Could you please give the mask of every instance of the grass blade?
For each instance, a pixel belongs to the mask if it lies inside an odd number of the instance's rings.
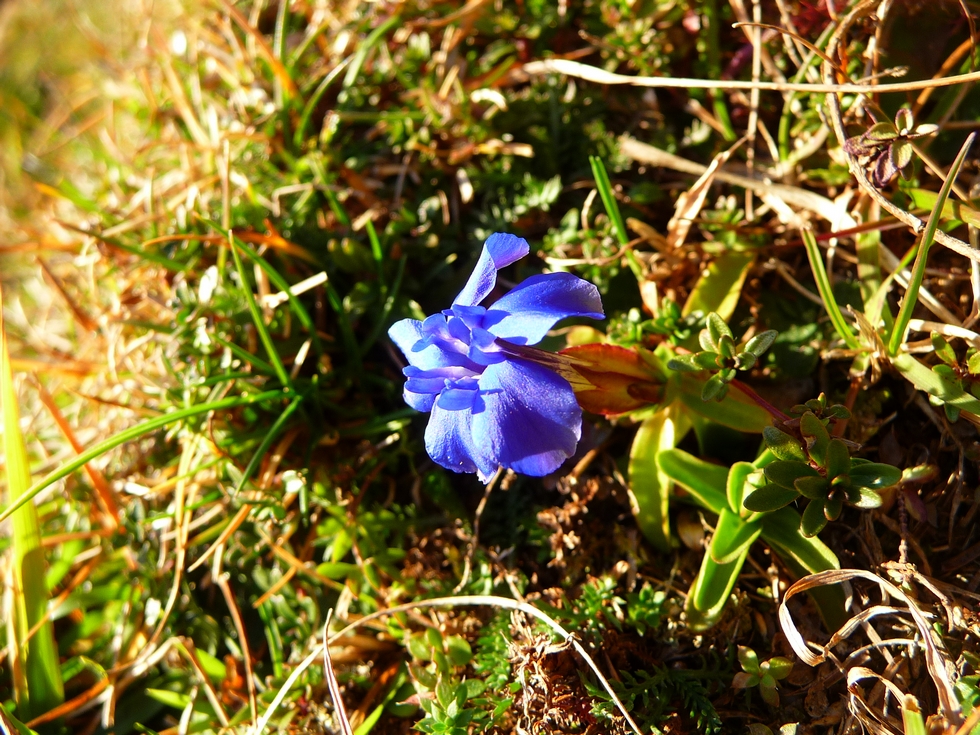
[[[618,206],[607,172],[600,158],[596,156],[590,156],[590,162],[596,183],[596,186],[607,213],[614,227],[620,245],[626,246],[630,241],[623,218]]]
[[[859,350],[861,345],[848,325],[835,299],[830,281],[823,262],[818,244],[810,228],[803,228],[801,232],[807,255],[813,273],[817,288],[834,328],[850,349]]]
[[[250,312],[257,331],[273,367],[280,382],[289,392],[293,392],[292,382],[269,334],[254,296],[250,287],[239,252],[239,246],[234,237],[229,232],[229,244],[240,279],[241,286]]]
[[[13,624],[9,644],[13,650],[12,662],[14,691],[19,714],[30,720],[56,707],[65,700],[59,659],[51,622],[45,618],[49,595],[45,581],[45,561],[35,505],[24,500],[12,518],[13,533],[14,601]],[[3,414],[3,443],[6,465],[7,484],[10,501],[14,503],[29,497],[30,471],[24,439],[20,430],[19,415],[1,309],[0,310],[0,398]]]
[[[39,493],[54,483],[62,479],[108,451],[151,432],[183,420],[211,412],[260,403],[286,397],[285,393],[279,389],[255,394],[236,396],[200,404],[165,414],[146,421],[117,434],[89,449],[50,473],[22,494],[0,513],[0,522],[4,521]]]
[[[976,135],[974,132],[965,141],[951,167],[937,198],[935,205],[923,231],[917,256],[912,268],[911,277],[894,326],[888,341],[888,352],[891,357],[898,355],[901,346],[904,342],[910,320],[918,299],[918,295],[924,277],[929,250],[933,242],[949,193]]]

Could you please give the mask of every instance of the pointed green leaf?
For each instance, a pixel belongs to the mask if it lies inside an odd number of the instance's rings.
[[[709,553],[713,560],[720,564],[730,563],[747,551],[751,545],[759,536],[761,532],[761,522],[746,523],[735,513],[726,508],[719,515],[718,523],[709,548]]]
[[[795,501],[800,496],[796,490],[783,487],[774,484],[770,484],[756,489],[747,495],[743,501],[744,508],[751,511],[765,513],[777,510],[786,506]]]
[[[684,316],[700,311],[707,314],[716,313],[721,320],[730,319],[738,302],[744,281],[755,258],[754,253],[740,252],[725,252],[708,265],[707,270],[694,286],[682,310]]]
[[[951,344],[939,333],[934,332],[930,334],[930,339],[937,356],[945,363],[950,366],[956,366],[958,362],[956,354]]]
[[[763,438],[768,448],[781,460],[792,461],[806,462],[807,458],[798,440],[773,426],[768,426],[763,429]]]
[[[767,330],[758,334],[748,341],[742,351],[752,354],[757,358],[767,351],[774,342],[779,333],[775,330]]]
[[[819,476],[813,477],[803,477],[799,478],[795,481],[793,486],[798,493],[811,500],[822,500],[826,498],[829,492],[830,486],[828,481],[825,477]]]
[[[727,392],[728,388],[726,383],[720,375],[714,375],[705,382],[701,395],[702,401],[706,402],[723,399]]]
[[[826,458],[826,462],[827,478],[833,478],[847,474],[851,466],[850,452],[844,442],[839,439],[832,439],[829,443]]]
[[[661,409],[641,424],[631,447],[628,473],[630,492],[634,515],[641,531],[649,541],[662,551],[670,551],[670,532],[668,510],[672,479],[660,468],[658,455],[665,450],[673,448],[688,431],[690,424],[685,411],[675,402]]]
[[[917,389],[923,391],[945,403],[949,404],[980,418],[980,401],[965,391],[959,381],[953,381],[938,374],[922,363],[910,354],[903,353],[892,358],[892,365]]]
[[[742,501],[747,480],[752,473],[756,472],[757,468],[752,463],[744,462],[737,462],[731,466],[729,471],[726,488],[729,509],[737,514],[741,514],[742,510]]]
[[[826,460],[826,452],[830,442],[830,436],[825,426],[813,413],[807,412],[800,418],[800,428],[807,445],[807,451],[810,457],[821,466],[825,466]]]
[[[777,460],[767,465],[764,470],[765,476],[770,482],[788,489],[794,489],[796,479],[810,477],[820,477],[819,473],[809,465],[802,462],[794,461]]]
[[[849,473],[852,483],[857,486],[879,490],[896,485],[902,478],[902,471],[895,466],[882,463],[869,463],[860,464],[852,467]]]
[[[737,651],[738,660],[744,671],[751,674],[761,674],[761,669],[757,654],[752,648],[745,646],[739,645]]]
[[[727,337],[731,341],[733,338],[732,332],[721,316],[716,312],[712,311],[707,315],[706,322],[706,329],[712,344],[715,345],[714,350],[718,352],[723,337]]]
[[[726,490],[728,473],[726,468],[703,461],[682,450],[670,449],[661,452],[658,456],[659,466],[668,477],[681,486],[704,508],[718,514],[728,507]]]
[[[698,362],[698,357],[699,353],[692,354],[676,355],[668,361],[667,366],[670,370],[689,372],[700,372],[704,369]]]
[[[827,521],[834,521],[838,519],[842,511],[843,503],[841,500],[835,498],[833,499],[829,499],[824,502],[824,516]]]
[[[827,520],[824,514],[824,501],[820,500],[811,500],[802,514],[801,529],[804,535],[808,537],[815,537],[826,526]]]

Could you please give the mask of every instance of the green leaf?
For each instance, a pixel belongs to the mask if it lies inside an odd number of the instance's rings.
[[[758,470],[754,464],[746,462],[737,462],[730,467],[726,487],[726,491],[729,509],[737,514],[741,514],[742,510],[742,502],[747,481],[750,475]]]
[[[713,626],[721,616],[748,553],[747,548],[740,557],[728,564],[719,564],[712,559],[710,553],[703,556],[701,569],[689,593],[685,611],[687,612],[689,625],[693,631],[704,630]]]
[[[819,476],[813,477],[803,477],[799,478],[795,481],[793,486],[798,493],[811,500],[822,500],[826,498],[829,493],[830,487],[829,481],[825,477]]]
[[[826,526],[827,520],[824,514],[824,502],[821,500],[811,500],[804,511],[802,516],[801,529],[804,535],[808,537],[815,537]]]
[[[722,365],[719,354],[716,352],[701,352],[694,355],[694,361],[702,370],[718,370]]]
[[[699,311],[707,314],[714,313],[723,321],[731,318],[738,302],[743,284],[755,256],[751,253],[729,251],[715,258],[693,288],[681,313],[686,316]]]
[[[938,374],[908,353],[903,353],[892,358],[892,364],[916,389],[921,390],[945,403],[949,404],[976,417],[980,417],[980,401],[965,391],[958,381],[952,381]]]
[[[45,558],[37,510],[30,500],[35,493],[31,490],[30,467],[23,435],[20,426],[20,418],[2,312],[3,299],[0,292],[0,404],[2,412],[6,486],[12,513],[12,548],[10,589],[13,617],[7,630],[7,650],[13,654],[11,665],[13,691],[18,707],[18,713],[30,720],[56,707],[64,701],[64,691],[58,651],[50,618],[47,614],[49,595],[45,579]]]
[[[464,666],[473,658],[473,652],[467,640],[457,635],[447,637],[445,642],[448,655],[454,666]]]
[[[952,367],[957,365],[958,361],[955,351],[950,343],[939,333],[933,332],[930,336],[931,342],[936,354],[943,362]]]
[[[980,350],[970,355],[967,361],[967,366],[968,370],[971,375],[976,375],[980,374]]]
[[[851,462],[849,450],[842,440],[834,438],[830,441],[827,449],[826,462],[827,478],[834,478],[847,474],[851,467]]]
[[[935,234],[942,216],[942,212],[958,173],[977,134],[972,132],[961,148],[948,173],[937,198],[936,205],[933,209],[922,233],[916,257],[898,315],[888,340],[888,354],[895,358],[899,356],[901,346],[905,340],[908,326],[917,303],[927,264],[929,251],[934,240]]]
[[[795,483],[798,478],[820,477],[819,473],[809,465],[798,461],[777,460],[767,465],[764,470],[766,478],[772,483],[788,489],[795,489]]]
[[[713,560],[720,564],[727,564],[747,552],[752,543],[761,535],[761,522],[746,523],[735,513],[726,508],[722,510],[709,549],[709,553]]]
[[[768,668],[768,672],[774,679],[779,680],[786,678],[791,671],[794,665],[792,661],[784,657],[775,657],[767,660]]]
[[[763,429],[763,438],[767,446],[779,460],[806,462],[807,458],[799,442],[796,438],[785,433],[773,426],[768,426]]]
[[[722,511],[728,507],[727,496],[727,486],[728,470],[723,467],[703,461],[682,450],[670,449],[659,453],[658,458],[659,466],[669,478],[680,485],[704,508],[720,515]]]
[[[829,499],[824,502],[824,517],[829,521],[835,521],[841,514],[843,507],[843,502],[836,498]]]
[[[691,354],[677,355],[669,360],[667,364],[668,369],[686,372],[700,372],[705,369],[699,362],[699,357],[701,353],[693,353]]]
[[[743,351],[752,354],[757,358],[767,351],[774,342],[778,335],[777,330],[766,330],[756,335],[745,344]]]
[[[681,374],[679,382],[679,397],[684,406],[692,412],[709,420],[743,432],[758,433],[771,424],[772,416],[740,391],[731,391],[722,402],[706,402],[701,399],[703,384],[699,378],[686,374]]]
[[[778,485],[770,484],[754,490],[744,498],[743,505],[746,509],[755,512],[767,513],[784,507],[795,501],[800,496],[796,490],[782,487]]]
[[[809,227],[804,227],[801,232],[807,255],[821,299],[836,331],[851,350],[861,350],[861,345],[848,325],[841,312],[834,295],[832,286],[824,265],[823,258],[815,237]]]
[[[710,347],[705,347],[706,350],[710,349],[716,352],[721,352],[722,339],[727,336],[728,340],[733,340],[732,332],[721,316],[717,313],[713,311],[706,316],[706,328],[702,335],[707,334],[707,341]],[[705,337],[701,335],[700,339],[704,347]]]
[[[902,478],[902,471],[898,468],[889,464],[868,462],[860,464],[852,467],[849,473],[852,483],[858,487],[880,490],[895,486]]]
[[[879,142],[885,142],[893,140],[898,136],[898,131],[895,125],[890,122],[886,121],[877,123],[867,130],[862,136],[872,141]]]
[[[782,555],[790,558],[810,573],[840,568],[839,562],[834,552],[819,539],[804,536],[801,531],[801,518],[799,513],[791,508],[784,508],[763,517],[763,540],[777,548]]]
[[[890,154],[896,168],[900,170],[905,169],[911,163],[913,155],[912,145],[909,141],[903,140],[896,140],[891,146]]]
[[[713,375],[706,381],[702,390],[701,399],[705,402],[722,400],[727,393],[728,389],[727,384],[720,375]]]
[[[680,405],[673,403],[661,409],[641,424],[631,447],[628,472],[630,491],[635,519],[644,536],[659,549],[666,552],[670,550],[670,532],[668,510],[671,485],[671,478],[660,468],[658,455],[665,450],[671,449],[680,441],[690,428],[690,422]]]
[[[849,501],[856,507],[863,509],[873,509],[881,507],[883,501],[880,495],[875,490],[865,487],[855,487],[851,489],[855,497],[849,496]]]
[[[593,173],[597,190],[612,224],[620,245],[625,246],[629,244],[630,239],[611,184],[608,174],[602,161],[598,156],[590,156],[589,160]]]
[[[758,675],[762,673],[757,653],[752,648],[745,646],[739,645],[737,651],[737,656],[740,664],[745,672]]]
[[[800,418],[800,428],[807,445],[807,451],[810,457],[821,466],[826,466],[826,454],[830,441],[829,433],[821,421],[812,412],[807,412]]]

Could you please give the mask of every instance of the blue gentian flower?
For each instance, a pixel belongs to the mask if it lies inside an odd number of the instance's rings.
[[[404,399],[413,409],[431,413],[425,434],[426,450],[438,464],[456,472],[475,472],[486,483],[500,466],[530,476],[544,476],[556,470],[574,451],[581,434],[582,413],[568,380],[548,368],[550,354],[527,347],[539,343],[558,320],[571,316],[603,318],[601,299],[595,286],[567,272],[532,276],[488,307],[479,305],[495,287],[497,271],[528,254],[530,245],[523,238],[497,232],[488,238],[474,271],[450,308],[421,321],[408,319],[395,323],[388,334],[406,356]]]

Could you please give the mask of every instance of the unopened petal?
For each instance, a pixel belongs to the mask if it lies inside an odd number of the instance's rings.
[[[604,317],[599,292],[593,284],[568,273],[553,273],[530,277],[502,297],[488,309],[486,320],[489,331],[498,337],[520,344],[532,345],[540,342],[558,320],[574,316],[600,319]]]
[[[487,367],[480,379],[481,395],[486,408],[473,416],[472,435],[477,445],[484,447],[498,464],[522,474],[533,476],[544,476],[556,470],[574,451],[581,434],[581,410],[567,381],[543,367],[520,360],[512,360]]]

